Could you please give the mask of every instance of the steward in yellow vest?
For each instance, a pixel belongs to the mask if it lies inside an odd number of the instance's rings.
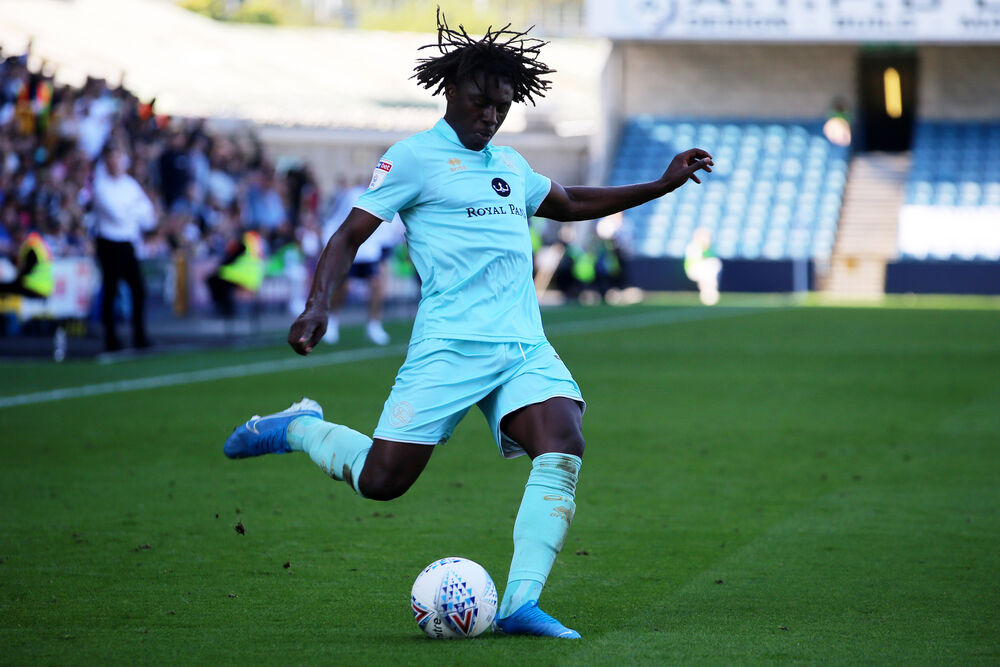
[[[254,231],[248,231],[243,234],[242,242],[232,259],[228,262],[224,260],[218,271],[219,277],[225,280],[251,291],[258,291],[263,278],[264,268],[262,242],[258,233]]]
[[[263,245],[259,234],[253,231],[246,231],[240,241],[231,242],[219,267],[207,280],[213,301],[220,314],[226,317],[232,317],[235,313],[233,294],[235,288],[241,287],[255,293],[259,289],[263,279],[264,271]]]
[[[52,253],[41,235],[36,232],[31,232],[25,237],[19,247],[17,258],[17,276],[13,281],[6,283],[0,283],[0,293],[8,293],[19,294],[26,297],[43,299],[48,297],[53,292],[54,284],[52,273]]]

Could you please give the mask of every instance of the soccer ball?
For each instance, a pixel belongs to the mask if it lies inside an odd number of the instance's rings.
[[[411,607],[418,626],[431,638],[469,638],[478,636],[492,627],[498,605],[497,590],[490,576],[482,566],[468,559],[460,557],[446,557],[433,562],[418,575],[411,590]]]

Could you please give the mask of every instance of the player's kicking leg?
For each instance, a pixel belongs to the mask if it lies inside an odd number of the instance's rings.
[[[322,407],[312,399],[304,398],[284,411],[261,417],[256,415],[235,429],[224,444],[224,453],[230,458],[246,458],[270,453],[305,452],[331,478],[348,483],[361,497],[377,500],[389,500],[404,494],[420,475],[433,451],[433,447],[372,439],[345,426],[324,421]]]
[[[553,398],[541,403],[527,406],[509,415],[502,424],[502,430],[522,446],[532,459],[532,467],[514,526],[514,552],[506,589],[498,611],[497,628],[506,634],[546,636],[561,638],[581,638],[579,633],[565,626],[539,608],[538,599],[556,557],[562,547],[575,511],[575,491],[584,445],[581,429],[581,409],[577,401],[566,398]]]
[[[295,419],[306,416],[321,420],[323,416],[323,409],[317,402],[303,397],[299,402],[294,403],[288,408],[280,412],[265,416],[255,415],[243,424],[235,428],[224,444],[224,452],[227,457],[235,459],[257,456],[268,453],[286,453],[292,450],[287,437],[288,427]]]

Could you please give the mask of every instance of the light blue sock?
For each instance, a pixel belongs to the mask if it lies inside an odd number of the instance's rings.
[[[575,512],[575,490],[581,463],[581,458],[569,454],[549,453],[540,455],[534,459],[514,527],[514,551],[506,588],[497,616],[504,619],[527,602],[538,599],[557,555],[562,547]]]
[[[311,416],[303,416],[292,420],[287,429],[287,440],[292,451],[305,451],[315,463],[328,475],[334,479],[346,482],[361,496],[358,483],[368,452],[372,445],[372,439],[343,425],[333,424]]]

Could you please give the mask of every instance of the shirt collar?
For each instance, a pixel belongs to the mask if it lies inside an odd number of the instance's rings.
[[[433,130],[446,140],[466,150],[471,150],[464,146],[458,137],[456,132],[448,122],[443,117],[433,126]],[[482,150],[472,152],[482,153],[488,160],[492,154],[492,144],[488,143]]]

